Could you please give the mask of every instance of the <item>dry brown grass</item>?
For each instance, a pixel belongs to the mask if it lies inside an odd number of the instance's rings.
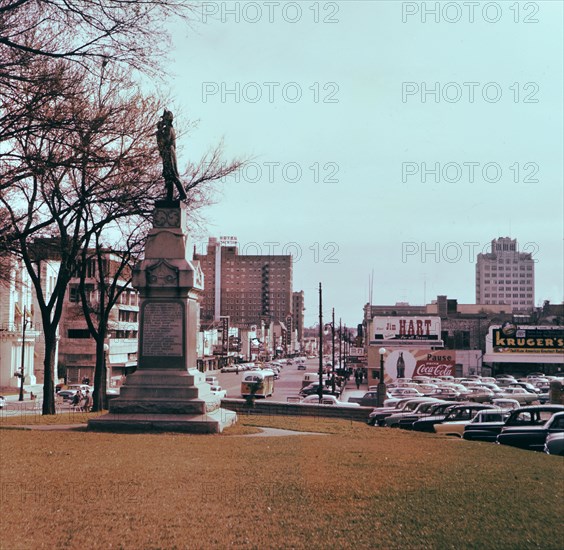
[[[562,459],[494,445],[467,442],[423,434],[371,428],[362,424],[325,419],[280,417],[262,418],[242,417],[240,425],[259,425],[328,433],[332,435],[257,438],[163,434],[159,435],[120,435],[84,432],[51,432],[0,430],[2,473],[2,503],[0,533],[3,548],[203,548],[403,548],[407,549],[460,548],[560,548],[560,525],[562,510]]]

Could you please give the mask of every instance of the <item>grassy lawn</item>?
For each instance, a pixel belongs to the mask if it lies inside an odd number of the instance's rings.
[[[238,425],[220,436],[160,435],[119,435],[85,432],[0,430],[1,492],[0,547],[5,549],[44,548],[257,548],[484,549],[561,548],[562,476],[564,462],[560,458],[493,445],[394,430],[369,428],[365,424],[318,418],[270,417],[241,416]],[[256,425],[318,432],[331,435],[249,438],[228,436],[251,432]]]

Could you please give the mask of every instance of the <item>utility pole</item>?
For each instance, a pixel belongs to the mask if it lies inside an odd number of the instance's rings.
[[[320,403],[323,395],[323,327],[322,304],[322,285],[320,281],[319,286],[319,340],[320,344],[319,348],[319,385],[318,392]]]
[[[335,315],[334,308],[332,308],[332,320],[331,324],[332,344],[332,387],[333,395],[335,392]]]
[[[340,317],[339,322],[339,369],[342,369],[342,356],[343,358],[342,349],[342,342],[343,338],[342,331],[342,320]]]

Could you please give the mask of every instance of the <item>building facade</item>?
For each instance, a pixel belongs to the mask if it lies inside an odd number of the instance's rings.
[[[239,255],[236,239],[232,238],[209,238],[206,254],[194,253],[194,259],[199,261],[204,273],[205,287],[202,299],[200,316],[202,325],[218,322],[221,316],[229,317],[230,326],[245,328],[260,324],[261,320],[267,322],[285,322],[288,316],[292,314],[292,255]]]
[[[530,253],[519,252],[516,239],[506,237],[492,240],[490,253],[478,254],[476,266],[476,304],[501,304],[510,306],[514,312],[527,312],[532,310],[535,304],[534,281],[534,267],[535,261]]]
[[[295,332],[297,341],[297,350],[299,351],[303,348],[304,330],[304,314],[305,308],[304,291],[292,292],[292,306],[293,332]]]
[[[105,345],[107,372],[107,387],[120,386],[122,376],[134,370],[137,365],[139,302],[138,292],[127,284],[125,280],[117,279],[117,285],[122,288],[116,305],[111,309],[108,325],[108,334]],[[93,383],[96,360],[96,344],[88,329],[79,292],[79,279],[72,278],[68,287],[60,326],[59,361],[66,370],[67,383],[79,383],[86,379]],[[95,312],[100,300],[100,288],[97,278],[96,259],[90,259],[85,282],[88,300]],[[107,253],[103,259],[107,285],[112,281],[113,264],[119,265],[120,260],[111,253]]]
[[[36,325],[35,314],[36,308],[34,304],[31,280],[22,261],[11,255],[6,254],[0,258],[0,268],[2,272],[2,279],[0,283],[0,387],[9,388],[16,388],[20,386],[22,369],[24,378],[24,388],[35,385],[37,381],[35,373],[36,349],[36,343],[41,333]]]

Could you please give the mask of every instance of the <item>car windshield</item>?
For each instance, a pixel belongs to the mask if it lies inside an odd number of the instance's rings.
[[[553,416],[554,412],[553,410],[531,410],[527,411],[517,411],[508,419],[507,424],[509,426],[517,426],[522,425],[537,426],[544,425]]]

